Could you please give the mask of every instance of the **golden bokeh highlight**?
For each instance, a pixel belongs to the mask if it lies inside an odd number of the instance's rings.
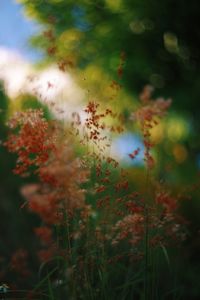
[[[175,146],[174,144],[173,150],[173,154],[175,159],[177,163],[181,164],[182,163],[187,159],[188,155],[187,149],[185,148],[186,147],[180,144],[176,144]]]
[[[178,118],[171,118],[167,123],[166,125],[167,135],[170,141],[175,142],[176,142],[183,139],[187,137],[189,133],[189,128],[187,123],[186,120]]]
[[[163,123],[159,123],[158,125],[151,129],[153,130],[150,131],[151,135],[151,141],[155,144],[160,144],[158,143],[162,142],[163,138],[164,138],[165,126]]]

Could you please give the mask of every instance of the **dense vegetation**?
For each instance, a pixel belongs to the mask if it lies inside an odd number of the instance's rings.
[[[84,92],[82,108],[69,114],[67,105],[61,108],[61,99],[48,99],[48,92],[56,88],[52,82],[47,83],[45,99],[41,97],[39,89],[30,94],[23,95],[11,104],[2,89],[1,94],[1,183],[1,199],[2,241],[0,245],[1,257],[1,293],[11,299],[103,299],[199,299],[200,291],[198,286],[200,261],[198,253],[199,241],[199,177],[198,106],[196,102],[199,91],[199,57],[198,50],[199,38],[197,29],[200,15],[197,1],[191,1],[189,6],[181,2],[163,1],[102,1],[38,0],[32,1],[20,0],[28,16],[42,24],[40,35],[31,38],[31,44],[44,52],[43,60],[37,66],[38,71],[53,65],[66,76],[70,75]],[[118,159],[116,153],[120,154],[121,147],[125,157]]]

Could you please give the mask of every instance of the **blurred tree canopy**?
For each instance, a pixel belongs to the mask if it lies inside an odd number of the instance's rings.
[[[123,86],[132,93],[138,93],[145,84],[150,83],[159,89],[159,94],[172,97],[174,101],[174,108],[184,111],[190,111],[194,117],[198,116],[199,110],[197,96],[200,91],[200,73],[199,69],[200,63],[200,56],[199,52],[200,40],[199,28],[200,24],[200,9],[198,0],[191,0],[190,3],[179,0],[175,1],[170,0],[158,1],[152,0],[148,1],[140,0],[75,0],[19,0],[25,7],[27,15],[36,19],[47,28],[53,26],[56,49],[55,57],[59,60],[64,56],[76,62],[79,67],[84,69],[88,65],[93,64],[112,74],[114,79],[117,75],[117,69],[119,65],[120,53],[124,52],[126,57],[123,79]],[[45,48],[47,44],[42,33],[33,43],[40,48]]]

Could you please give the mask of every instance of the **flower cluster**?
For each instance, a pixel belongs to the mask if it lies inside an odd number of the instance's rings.
[[[39,259],[46,262],[52,260],[53,257],[61,257],[67,261],[71,276],[65,274],[69,280],[77,280],[82,289],[86,283],[83,274],[85,269],[95,272],[97,271],[97,259],[100,251],[110,253],[107,261],[111,264],[119,259],[139,261],[145,257],[144,242],[151,250],[167,244],[170,240],[175,241],[183,240],[185,236],[182,219],[178,216],[178,198],[172,192],[158,184],[152,188],[153,179],[148,182],[143,181],[141,190],[135,186],[128,170],[123,169],[118,162],[110,156],[108,138],[115,126],[106,126],[106,118],[115,119],[116,115],[108,108],[100,112],[98,103],[90,101],[85,109],[86,116],[85,124],[77,113],[73,113],[73,119],[72,128],[67,129],[58,121],[46,121],[41,110],[29,110],[15,114],[8,124],[11,131],[5,144],[9,151],[16,153],[18,157],[15,173],[23,176],[28,172],[33,171],[38,178],[38,182],[26,185],[21,188],[21,193],[25,199],[28,209],[38,215],[42,221],[42,225],[34,230],[41,243],[41,248],[38,254]],[[150,151],[152,147],[150,131],[165,114],[171,102],[160,99],[155,101],[151,100],[151,87],[146,87],[141,97],[141,107],[132,115],[140,124],[146,150],[145,154],[148,170],[155,164]],[[75,156],[72,145],[78,141],[84,155]],[[137,148],[128,156],[133,160],[139,153],[141,149]],[[150,185],[148,195],[146,194],[145,183]],[[81,127],[84,133],[79,135]],[[84,258],[85,253],[92,253]],[[125,246],[126,251],[122,252]]]
[[[145,86],[145,87],[142,93],[140,94],[141,106],[136,112],[132,113],[131,118],[132,120],[136,120],[139,122],[141,129],[143,137],[143,140],[145,148],[145,160],[148,168],[153,168],[155,163],[150,151],[153,146],[154,146],[152,142],[151,141],[151,137],[150,130],[157,125],[159,121],[166,113],[171,104],[171,99],[165,100],[161,98],[154,100],[151,98],[153,90],[152,86]]]
[[[8,123],[9,128],[13,131],[9,134],[8,140],[4,144],[10,152],[17,153],[18,157],[16,167],[14,170],[15,174],[24,175],[31,166],[38,166],[45,164],[49,158],[50,152],[54,151],[55,147],[55,143],[54,128],[44,119],[42,110],[33,110],[31,109],[25,112],[16,112],[13,116]],[[13,133],[14,129],[16,133]]]
[[[63,224],[66,215],[72,216],[75,210],[85,209],[86,205],[85,200],[85,191],[80,185],[88,180],[89,172],[83,167],[80,158],[75,158],[70,142],[63,139],[62,134],[63,132],[56,122],[48,122],[44,118],[41,110],[29,110],[27,111],[15,114],[8,124],[11,130],[17,129],[16,133],[10,133],[8,139],[5,143],[9,151],[17,153],[18,155],[17,165],[14,172],[23,176],[29,167],[34,167],[34,173],[38,175],[39,182],[25,185],[21,189],[21,193],[26,200],[29,210],[39,215],[46,226],[36,230],[36,234],[41,240],[44,245],[49,247],[53,245],[51,237],[51,226],[57,224]],[[44,248],[40,253],[40,257],[48,257],[51,253],[55,253],[55,249],[50,251]]]

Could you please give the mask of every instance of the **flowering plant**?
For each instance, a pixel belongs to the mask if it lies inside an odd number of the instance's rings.
[[[130,297],[134,295],[149,299],[149,292],[155,293],[155,281],[158,275],[155,271],[158,265],[157,255],[160,250],[168,261],[167,247],[170,243],[176,245],[185,239],[185,222],[178,212],[180,196],[176,196],[173,190],[157,181],[153,173],[156,162],[152,154],[153,144],[151,140],[151,130],[167,112],[172,101],[163,99],[151,100],[151,87],[146,87],[140,97],[140,107],[132,114],[130,119],[138,123],[140,127],[144,145],[144,160],[146,164],[142,188],[138,188],[131,180],[131,171],[122,167],[119,162],[110,156],[111,135],[112,131],[120,133],[124,129],[116,121],[118,115],[109,108],[102,110],[98,102],[90,101],[84,111],[86,115],[85,121],[81,119],[78,113],[72,113],[73,123],[67,127],[61,121],[45,119],[42,109],[31,109],[15,113],[8,123],[10,133],[5,144],[9,151],[17,154],[17,161],[14,173],[27,178],[32,174],[37,177],[36,182],[27,184],[21,187],[21,193],[25,200],[24,206],[41,218],[41,225],[33,230],[40,241],[40,249],[38,249],[38,257],[42,264],[42,269],[49,265],[47,275],[41,281],[38,288],[43,294],[46,288],[52,299],[69,295],[74,299],[105,299],[110,292],[113,297],[122,297],[126,294]],[[26,252],[21,251],[13,260],[16,269],[19,265],[18,260]],[[133,161],[141,149],[137,148],[128,155]],[[109,290],[110,282],[117,287],[113,291]],[[106,122],[109,117],[115,121],[112,125]],[[55,262],[56,267],[51,270],[51,262]],[[119,278],[125,282],[117,283]],[[79,155],[75,150],[79,147]]]

